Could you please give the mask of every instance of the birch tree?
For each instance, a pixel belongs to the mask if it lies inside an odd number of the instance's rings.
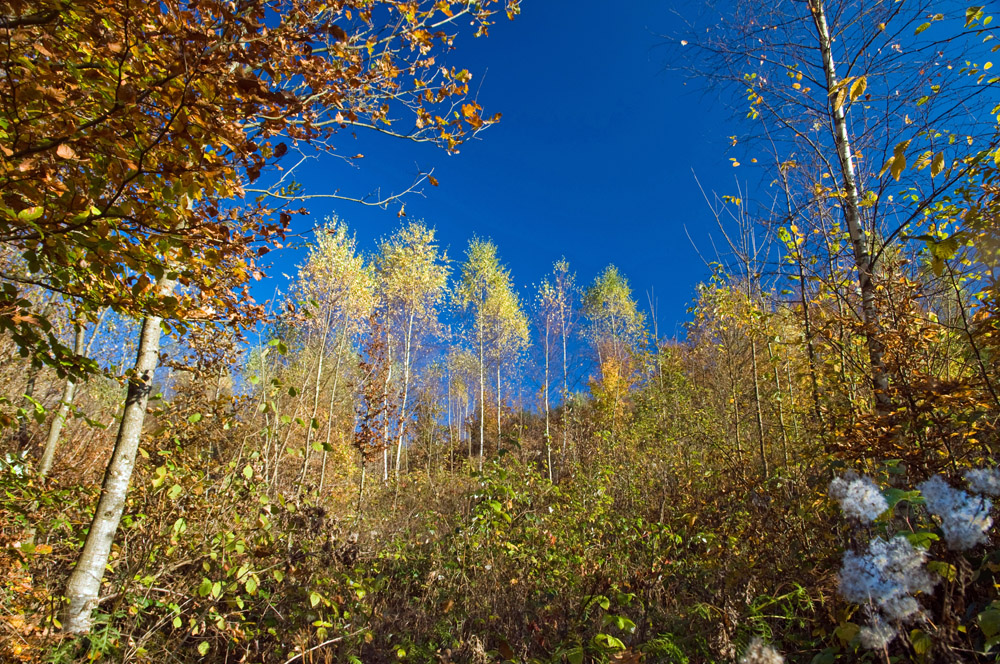
[[[380,244],[378,254],[375,259],[375,271],[379,302],[389,328],[397,331],[395,336],[401,348],[398,356],[402,362],[401,375],[401,393],[398,419],[395,470],[397,479],[400,473],[400,463],[409,416],[411,377],[415,362],[420,354],[422,341],[438,332],[438,309],[444,300],[450,270],[446,264],[447,257],[440,250],[435,237],[435,231],[419,220],[406,225]]]
[[[569,440],[569,419],[570,413],[568,340],[575,326],[576,314],[576,300],[577,290],[575,273],[570,271],[569,264],[566,258],[562,258],[553,265],[552,285],[557,326],[561,343],[562,363],[562,414],[563,424],[562,457],[565,461]]]
[[[138,353],[116,444],[87,541],[67,585],[62,627],[70,633],[88,632],[134,465],[153,373],[157,367],[161,327],[174,332],[192,321],[225,320],[232,326],[250,326],[261,314],[249,294],[248,283],[263,274],[256,263],[270,241],[280,242],[292,218],[288,210],[267,207],[303,199],[280,178],[272,187],[253,188],[263,172],[289,151],[289,142],[299,149],[332,150],[336,133],[351,124],[376,128],[400,113],[414,123],[406,138],[454,150],[466,136],[491,123],[477,103],[457,104],[462,113],[448,112],[469,92],[467,71],[458,78],[434,64],[432,52],[451,49],[454,35],[428,32],[443,3],[347,2],[333,6],[311,0],[253,0],[237,5],[211,0],[194,4],[82,1],[36,13],[31,5],[14,6],[0,25],[8,66],[1,84],[0,236],[19,253],[45,286],[84,303],[99,302],[143,320]],[[19,344],[55,367],[60,363],[46,347],[36,303],[26,302],[0,310],[0,328],[19,336]],[[493,3],[455,8],[485,33]],[[388,26],[371,16],[386,16],[395,11],[408,18]],[[16,286],[3,298],[20,303]],[[433,111],[449,119],[429,123]]]
[[[643,341],[645,334],[645,319],[632,295],[631,288],[627,280],[614,265],[609,265],[584,292],[582,306],[588,323],[587,334],[598,360],[602,389],[610,390],[613,401],[612,422],[617,421],[617,415],[625,392],[631,383],[633,371],[632,354]]]
[[[549,481],[553,481],[550,421],[550,366],[551,352],[556,335],[556,325],[558,317],[557,294],[550,281],[546,278],[539,285],[537,290],[535,304],[538,321],[539,335],[542,341],[543,369],[543,378],[542,397],[545,422],[545,430],[544,435],[547,472]]]
[[[922,0],[903,3],[880,0],[790,0],[765,4],[744,2],[720,17],[718,26],[709,30],[705,39],[686,34],[706,58],[699,67],[703,74],[733,86],[744,101],[748,123],[747,136],[733,136],[734,145],[745,139],[751,160],[770,152],[776,177],[786,185],[773,209],[783,210],[778,217],[764,212],[779,225],[805,225],[820,214],[819,208],[830,204],[843,223],[850,246],[850,263],[858,296],[851,299],[867,350],[869,384],[876,411],[886,413],[894,407],[883,338],[879,270],[880,258],[903,236],[926,232],[929,210],[963,178],[969,167],[961,158],[968,145],[981,144],[992,134],[991,117],[981,109],[997,80],[973,63],[989,60],[991,47],[970,28],[976,9],[959,2]],[[791,196],[787,193],[788,173],[804,166],[819,171]]]
[[[364,327],[374,305],[374,273],[358,250],[356,237],[349,233],[347,226],[334,217],[319,230],[306,260],[300,268],[292,298],[301,302],[310,315],[302,322],[301,327],[311,328],[312,334],[305,335],[314,339],[315,368],[311,412],[307,428],[302,469],[299,478],[299,492],[303,486],[312,451],[322,451],[319,488],[321,494],[325,481],[327,457],[331,449],[332,435],[337,422],[336,405],[344,384],[342,378],[346,354]],[[320,402],[323,389],[329,389],[326,402],[325,426],[320,426]],[[324,373],[327,356],[332,353],[332,372]],[[313,440],[314,433],[322,430],[323,440]]]
[[[529,333],[528,320],[518,297],[508,277],[501,280],[497,287],[488,297],[484,306],[492,333],[491,354],[495,363],[496,371],[497,437],[498,446],[502,436],[502,428],[501,424],[503,384],[501,375],[503,366],[516,365],[521,355],[529,343]]]
[[[486,346],[491,340],[489,336],[493,329],[491,298],[509,282],[509,276],[505,268],[500,264],[496,247],[491,241],[474,238],[469,244],[454,295],[457,304],[470,318],[473,340],[478,358],[479,380],[479,449],[478,470],[482,470],[485,445],[485,393],[486,383],[485,374],[487,357]]]

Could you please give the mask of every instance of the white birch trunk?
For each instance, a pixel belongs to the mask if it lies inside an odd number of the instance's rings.
[[[65,593],[67,604],[61,616],[62,629],[69,634],[87,633],[91,628],[93,610],[98,606],[100,588],[116,532],[125,507],[127,492],[137,456],[148,400],[159,355],[161,317],[149,316],[143,320],[134,371],[129,381],[128,392],[112,456],[106,471],[99,500],[83,549],[67,582]],[[165,278],[160,281],[158,290],[161,297],[170,294],[176,282]]]

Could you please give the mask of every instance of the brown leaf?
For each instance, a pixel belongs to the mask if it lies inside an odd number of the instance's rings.
[[[73,149],[69,145],[65,144],[60,144],[56,150],[56,154],[60,157],[64,159],[73,159],[77,157],[77,155]]]
[[[330,35],[334,37],[338,41],[343,41],[347,40],[348,36],[344,29],[336,25],[331,24],[327,29]]]

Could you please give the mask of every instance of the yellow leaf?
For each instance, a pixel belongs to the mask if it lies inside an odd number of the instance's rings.
[[[850,97],[852,102],[854,101],[865,92],[867,85],[867,81],[866,76],[861,76],[850,86]]]
[[[879,174],[880,178],[889,169],[894,179],[898,180],[907,163],[905,156],[905,151],[908,147],[911,141],[907,140],[896,145],[894,149],[894,155],[885,164]]]
[[[944,166],[944,157],[943,152],[938,152],[935,156],[931,165],[931,173],[932,177],[935,176],[943,170]]]
[[[840,88],[837,92],[833,105],[834,110],[839,109],[843,104],[845,100],[846,96],[846,91],[844,88]]]

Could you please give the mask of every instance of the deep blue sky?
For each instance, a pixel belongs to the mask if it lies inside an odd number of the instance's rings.
[[[312,161],[296,174],[309,193],[340,192],[357,197],[380,185],[386,190],[406,188],[419,168],[434,168],[440,187],[424,186],[425,197],[411,196],[406,203],[407,214],[435,226],[451,257],[459,260],[470,236],[492,237],[525,296],[558,258],[565,255],[585,285],[610,262],[627,274],[639,303],[646,308],[646,291],[653,288],[659,303],[660,336],[678,335],[696,284],[709,274],[685,235],[684,224],[704,251],[709,249],[708,234],[714,222],[693,177],[693,169],[706,189],[733,194],[736,176],[751,177],[745,167],[733,169],[726,136],[737,133],[716,97],[669,69],[665,34],[677,35],[681,26],[669,2],[620,2],[610,12],[607,3],[588,0],[571,3],[528,1],[514,22],[500,16],[487,39],[461,34],[447,63],[470,70],[485,115],[502,112],[503,120],[452,156],[435,147],[364,135],[339,143],[344,154],[365,153],[356,172],[334,158]],[[396,207],[384,211],[349,203],[312,200],[310,220],[296,219],[298,229],[334,211],[355,230],[364,249],[397,226]],[[281,272],[292,274],[301,254],[285,252],[277,257],[271,272],[282,282]]]

